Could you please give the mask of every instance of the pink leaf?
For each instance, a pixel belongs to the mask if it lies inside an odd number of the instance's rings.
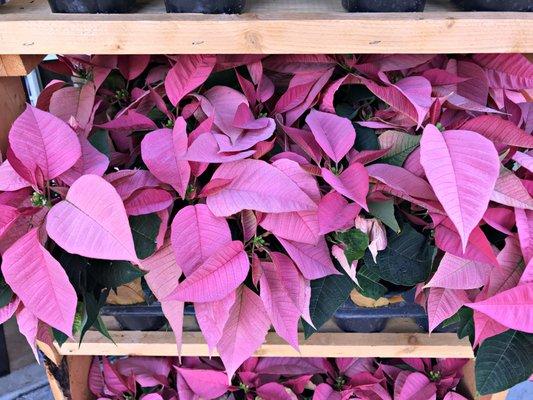
[[[80,87],[65,87],[58,90],[53,93],[50,99],[49,112],[67,123],[69,123],[73,117],[83,131],[90,126],[93,115],[93,109],[95,104],[96,88],[92,82],[90,82]]]
[[[483,289],[477,299],[485,299],[503,291],[513,288],[517,285],[524,269],[522,261],[522,256],[518,242],[515,238],[510,236],[505,239],[505,245],[498,255],[497,259],[499,263],[499,267],[493,268],[489,277],[489,283]]]
[[[5,160],[0,166],[0,191],[14,191],[30,186],[30,183],[24,179],[14,170],[9,161],[10,160]]]
[[[6,205],[0,204],[0,237],[15,223],[20,214],[17,208]]]
[[[515,224],[515,219],[513,210],[505,207],[490,207],[485,213],[483,218],[486,223],[495,229],[499,230],[499,231],[508,235],[512,235],[511,230]]]
[[[293,259],[305,278],[310,280],[317,279],[330,275],[339,273],[334,266],[331,260],[328,247],[323,237],[321,237],[316,245],[311,245],[278,238],[278,239],[289,255]]]
[[[117,371],[123,376],[134,376],[136,381],[143,387],[147,387],[161,385],[168,385],[168,380],[167,378],[171,370],[171,359],[166,357],[138,357],[132,356],[127,358],[117,360],[115,364]]]
[[[417,176],[403,168],[387,164],[373,164],[366,167],[369,176],[380,181],[394,189],[413,197],[428,200],[436,200],[436,198],[431,187],[426,180]]]
[[[533,283],[526,283],[495,295],[483,301],[466,304],[467,306],[484,314],[490,317],[501,324],[513,329],[529,333],[533,333]]]
[[[294,348],[298,351],[298,322],[301,314],[288,294],[287,285],[294,284],[291,282],[283,282],[281,272],[275,263],[263,262],[261,265],[263,272],[260,279],[260,295],[268,315],[277,333],[284,339]]]
[[[215,66],[216,61],[216,57],[212,56],[198,55],[182,55],[175,58],[176,63],[168,73],[165,80],[165,90],[170,101],[175,107],[179,103],[181,99],[206,81]]]
[[[438,287],[452,289],[473,289],[481,287],[487,283],[492,267],[491,265],[485,264],[479,262],[463,259],[455,256],[446,252],[438,267],[436,272],[426,287]]]
[[[38,229],[33,229],[22,237],[3,254],[2,271],[5,280],[31,313],[44,322],[71,337],[72,329],[77,302],[76,292],[70,283],[66,273],[62,267],[39,242]]]
[[[283,212],[311,210],[316,209],[316,204],[288,177],[270,164],[259,160],[242,160],[233,163],[221,165],[213,174],[213,178],[232,179],[231,183],[218,193],[207,198],[207,204],[213,213],[218,216],[229,216],[245,209],[267,212]]]
[[[219,301],[200,303],[195,303],[194,308],[197,321],[211,352],[215,349],[222,336],[224,327],[228,319],[231,308],[235,302],[236,296],[236,292],[231,292],[231,293]]]
[[[206,205],[202,204],[196,204],[198,205],[185,207],[178,212],[174,218],[172,225],[171,236],[172,246],[176,255],[177,263],[183,270],[186,276],[191,275],[197,268],[222,247],[228,245],[231,241],[231,233],[227,221],[222,218],[214,216]]]
[[[469,300],[464,290],[437,288],[430,288],[427,305],[429,324],[429,332],[433,331],[438,325],[446,319],[452,316],[464,305],[469,302]]]
[[[355,163],[351,165],[338,176],[327,169],[322,168],[322,175],[325,181],[334,189],[341,194],[354,201],[360,206],[366,210],[368,210],[366,198],[369,190],[369,176],[364,166],[358,163]]]
[[[242,242],[238,241],[234,241],[229,244],[221,248],[196,269],[193,273],[188,276],[186,280],[179,284],[177,288],[169,297],[170,300],[176,300],[192,302],[208,302],[221,300],[238,287],[245,279],[249,270],[249,261]]]
[[[159,187],[162,183],[154,177],[148,170],[121,170],[116,172],[111,173],[104,176],[104,179],[113,185],[120,196],[123,200],[127,199],[135,192],[141,189]]]
[[[226,374],[220,371],[182,368],[177,368],[178,373],[182,376],[185,381],[194,393],[201,398],[210,399],[215,399],[225,394],[228,390],[228,378]]]
[[[354,203],[349,204],[338,192],[333,191],[323,196],[319,204],[318,210],[319,234],[324,235],[331,232],[348,229],[352,226],[357,215],[359,214],[361,207]]]
[[[186,129],[186,121],[181,117],[175,121],[174,130],[166,129],[160,129],[146,135],[143,140],[141,146],[142,158],[145,163],[154,176],[163,182],[171,185],[179,194],[184,199],[191,174],[189,162],[183,159],[187,150],[188,140]]]
[[[488,79],[491,87],[498,88],[519,90],[533,87],[533,67],[530,61],[524,55],[518,54],[477,54],[473,56],[473,60],[485,68]]]
[[[95,355],[92,360],[88,378],[88,385],[90,390],[93,395],[101,397],[103,395],[105,383],[103,379],[103,375],[100,366],[100,358]]]
[[[58,179],[59,179],[68,185],[72,185],[80,176],[87,174],[91,174],[101,176],[105,173],[109,165],[109,159],[90,144],[88,140],[83,137],[79,137],[82,152],[81,156],[75,164],[68,170],[59,176]]]
[[[533,199],[530,195],[520,179],[515,174],[515,173],[505,168],[502,168],[490,197],[490,200],[498,203],[512,207],[533,210]]]
[[[353,146],[355,141],[356,135],[354,127],[349,119],[332,114],[319,111],[312,109],[310,113],[306,118],[306,122],[310,128],[316,140],[327,155],[336,162],[339,163]]]
[[[269,231],[278,237],[302,243],[315,244],[319,241],[319,226],[317,212],[316,210],[313,211],[306,211],[283,213],[266,214],[260,224],[264,229]]]
[[[253,238],[257,233],[257,229],[258,223],[256,215],[253,211],[247,210],[243,210],[241,213],[241,223],[243,232],[243,236],[244,242],[247,242]]]
[[[53,179],[72,167],[81,156],[81,147],[75,132],[67,124],[51,114],[40,110],[28,105],[24,111],[13,124],[9,134],[10,147],[14,154],[34,177],[38,168],[41,172],[45,180]]]
[[[507,327],[495,321],[488,316],[480,312],[474,311],[473,315],[473,319],[475,328],[475,337],[474,346],[478,346],[486,339],[504,332],[508,330]]]
[[[521,208],[515,208],[516,223],[518,232],[518,236],[520,244],[526,265],[531,259],[533,259],[533,211],[520,209]]]
[[[289,400],[297,400],[296,395],[292,391],[281,384],[276,382],[269,382],[259,387],[256,391],[258,396],[263,399]]]
[[[103,357],[103,373],[106,391],[110,391],[113,395],[121,396],[129,391],[128,385],[125,381],[124,376],[123,378],[105,356]]]
[[[498,177],[500,164],[497,152],[492,142],[474,132],[466,131],[449,131],[442,133],[433,125],[429,125],[425,128],[421,141],[421,163],[432,186],[441,204],[459,232],[464,250],[467,245],[469,237],[472,231],[478,224],[486,211],[492,191]]]
[[[38,329],[39,321],[35,315],[26,307],[22,307],[16,312],[16,317],[17,323],[19,330],[25,337],[32,350],[37,361],[39,358],[36,343],[36,338],[38,333]]]
[[[517,162],[522,166],[528,170],[529,172],[533,172],[533,156],[530,155],[525,153],[520,152],[516,152],[513,156],[513,160]]]
[[[218,350],[227,371],[229,380],[241,364],[253,354],[262,344],[270,326],[270,321],[260,298],[252,291],[246,287],[243,287],[238,290],[236,302],[231,309],[229,318],[224,329],[224,333],[218,344]]]
[[[75,182],[69,190],[65,200],[54,205],[48,214],[46,225],[47,232],[57,244],[70,253],[92,258],[115,260],[128,260],[138,264],[132,236],[127,216],[122,201],[112,185],[96,175],[84,175]]]
[[[419,400],[436,399],[436,386],[422,373],[418,372],[408,373],[408,374],[404,381],[397,380],[395,387],[395,399],[400,400]],[[402,382],[401,388],[397,387],[398,382]]]
[[[437,218],[434,217],[435,223],[435,242],[438,248],[444,251],[452,254],[458,257],[483,263],[498,266],[498,262],[492,248],[491,244],[483,232],[479,227],[474,228],[468,240],[468,243],[465,251],[462,250],[461,239],[455,227],[449,218],[445,218],[439,223]]]
[[[20,299],[19,298],[15,296],[8,304],[3,307],[0,308],[0,325],[4,323],[14,315],[18,308],[20,303]]]
[[[220,151],[219,145],[213,133],[209,132],[201,134],[193,141],[188,149],[186,154],[184,157],[186,160],[199,162],[214,163],[227,163],[240,160],[249,157],[255,153],[255,150],[249,150],[237,153],[225,153]]]
[[[162,211],[168,209],[174,202],[172,195],[164,189],[156,188],[145,188],[147,189],[142,189],[136,192],[125,201],[124,205],[128,215],[143,215]]]
[[[170,325],[174,333],[179,352],[180,354],[182,338],[184,302],[172,300],[165,300],[175,289],[179,282],[182,272],[176,261],[174,254],[169,242],[167,242],[154,254],[142,261],[142,269],[149,271],[145,276],[146,282],[156,297],[161,302],[162,310]]]
[[[143,73],[148,66],[151,56],[149,55],[127,55],[123,56],[118,56],[118,68],[121,74],[128,80],[132,80],[138,77]]]
[[[321,383],[316,387],[312,400],[342,400],[342,396],[340,392],[333,391],[335,390],[327,384],[323,383]]]
[[[526,148],[533,148],[533,136],[524,131],[511,122],[495,116],[487,115],[483,115],[469,120],[461,126],[461,129],[477,132],[494,142],[514,146]]]

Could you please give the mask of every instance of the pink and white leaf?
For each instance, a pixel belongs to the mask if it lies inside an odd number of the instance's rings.
[[[366,198],[369,190],[369,174],[363,165],[359,163],[355,163],[351,165],[338,176],[333,173],[328,169],[322,168],[322,176],[327,183],[335,190],[346,197],[354,201],[360,206],[366,210],[368,210]]]
[[[429,321],[429,332],[433,331],[440,323],[454,315],[462,306],[468,304],[469,300],[466,294],[465,290],[450,289],[431,287],[429,291],[427,306],[428,317]]]
[[[479,288],[487,284],[492,269],[491,265],[461,258],[453,255],[449,253],[445,253],[435,273],[431,279],[426,285],[426,287],[438,287],[450,289],[472,289]]]
[[[175,106],[179,103],[181,99],[205,82],[211,73],[216,63],[216,57],[207,55],[181,55],[174,58],[176,62],[167,75],[165,79],[165,89],[171,103]]]

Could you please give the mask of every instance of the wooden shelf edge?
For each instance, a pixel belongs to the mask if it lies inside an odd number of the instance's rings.
[[[422,333],[374,333],[370,334],[348,333],[317,333],[307,340],[300,336],[300,353],[294,349],[274,333],[269,333],[266,341],[253,355],[260,357],[418,357],[445,358],[475,358],[470,343],[465,339],[458,339],[455,333],[430,334]],[[89,331],[80,346],[76,340],[70,340],[57,349],[60,354],[71,356],[106,355],[122,356],[126,355],[147,356],[178,356],[178,351],[172,332],[111,331],[110,333],[116,345],[97,332]],[[208,347],[200,332],[184,332],[181,356],[210,356]]]

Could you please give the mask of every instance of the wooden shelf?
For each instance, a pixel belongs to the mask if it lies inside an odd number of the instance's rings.
[[[0,54],[40,54],[55,53],[70,54],[89,53],[98,54],[241,53],[257,54],[310,53],[458,53],[481,52],[533,52],[533,13],[477,13],[457,11],[448,0],[429,0],[425,13],[382,13],[368,14],[343,12],[340,0],[249,0],[245,15],[165,14],[163,0],[138,0],[140,7],[138,13],[122,15],[52,14],[46,0],[13,0],[0,7]]]
[[[430,334],[422,333],[375,333],[369,334],[347,333],[317,333],[307,340],[300,336],[300,354],[274,333],[269,333],[266,341],[254,355],[262,357],[415,357],[475,358],[469,340],[460,340],[455,333]],[[116,345],[97,332],[89,331],[80,346],[76,340],[69,341],[56,349],[62,355],[75,356],[102,355],[177,356],[177,349],[172,332],[154,332],[114,331],[110,332]],[[200,332],[183,332],[182,356],[210,356],[208,347]]]

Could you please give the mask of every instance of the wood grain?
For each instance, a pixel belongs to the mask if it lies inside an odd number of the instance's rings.
[[[0,8],[0,54],[43,54],[52,53],[75,54],[83,53],[112,54],[214,53],[219,54],[244,53],[254,54],[317,53],[458,53],[481,52],[533,52],[533,15],[529,13],[484,13],[458,12],[447,6],[449,2],[438,0],[430,1],[427,13],[347,13],[342,11],[339,0],[251,0],[245,15],[165,14],[161,0],[143,0],[138,13],[122,15],[51,14],[46,0],[13,0]]]
[[[300,336],[300,354],[275,334],[271,333],[267,337],[266,342],[256,351],[255,356],[266,357],[276,357],[280,356],[293,357],[434,357],[461,358],[473,358],[473,353],[468,340],[461,340],[454,334],[391,333],[358,334],[354,333],[319,333],[314,335],[306,341]],[[75,341],[69,341],[58,349],[59,353],[65,355],[110,355],[177,356],[177,349],[173,334],[169,332],[138,332],[134,331],[110,332],[116,345],[97,332],[90,331],[86,335],[81,346]],[[200,332],[183,332],[182,356],[209,356],[208,347]]]
[[[29,74],[34,68],[36,68],[43,58],[43,56],[39,55],[0,55],[0,77],[15,76],[25,76]]]
[[[21,78],[17,77],[0,77],[0,150],[2,154],[5,154],[7,143],[8,134],[12,124],[15,120],[25,108],[26,97]]]

